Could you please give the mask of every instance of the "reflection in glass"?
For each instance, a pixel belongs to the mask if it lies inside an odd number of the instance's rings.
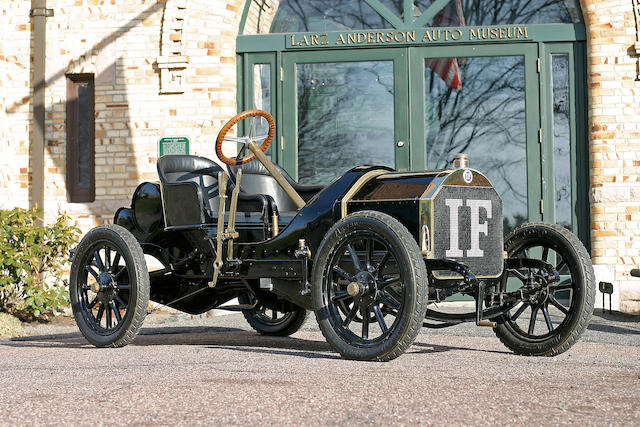
[[[274,33],[320,31],[339,31],[352,29],[356,30],[361,29],[391,28],[393,27],[363,0],[281,0],[269,32]]]
[[[271,68],[270,64],[254,64],[254,78],[253,85],[254,89],[253,100],[253,108],[263,110],[273,114],[272,109],[271,82]],[[255,120],[253,123],[252,135],[267,135],[269,128],[267,120]],[[271,154],[272,143],[265,152],[269,157]]]
[[[311,31],[333,31],[393,28],[393,26],[383,18],[364,0],[283,0],[279,2],[267,0],[258,17],[256,33],[266,32],[269,27],[271,33],[306,32]],[[520,24],[562,23],[574,23],[583,22],[578,0],[451,0],[451,2],[436,14],[425,26],[432,27],[452,25],[447,23],[447,15],[461,15],[469,26]],[[401,20],[404,20],[404,0],[380,0],[384,5]],[[414,4],[414,18],[419,18],[436,0],[416,0]],[[466,25],[462,23],[454,25]]]
[[[350,62],[297,64],[298,140],[298,177],[300,183],[330,183],[352,167],[364,164],[394,166],[394,107],[393,62]]]
[[[455,153],[468,153],[471,167],[486,174],[503,199],[504,209],[504,228],[506,233],[527,220],[527,205],[525,83],[524,58],[519,56],[501,56],[503,57],[439,58],[425,60],[425,131],[428,169],[450,168]],[[446,82],[442,75],[449,76]]]
[[[473,26],[519,24],[568,23],[574,23],[581,22],[581,10],[577,0],[451,0],[443,10],[446,15],[446,7],[452,10],[459,9],[463,14],[466,25]],[[429,0],[416,0],[414,4],[421,14],[435,1]],[[425,26],[447,26],[446,24],[438,21],[438,14]]]
[[[568,75],[569,61],[568,55],[552,55],[553,95],[553,148],[555,215],[555,222],[569,229],[572,227],[571,174],[570,118],[569,87],[569,79]]]

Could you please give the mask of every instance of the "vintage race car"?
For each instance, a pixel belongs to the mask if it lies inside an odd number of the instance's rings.
[[[386,167],[367,166],[355,167],[326,187],[298,184],[263,154],[275,134],[274,119],[265,111],[253,110],[236,115],[223,127],[216,141],[216,153],[228,169],[206,158],[190,155],[166,155],[157,160],[159,182],[142,182],[134,192],[131,206],[118,209],[113,224],[92,228],[73,251],[69,293],[77,325],[88,341],[99,347],[121,347],[133,341],[147,314],[149,300],[192,314],[203,313],[214,308],[241,311],[251,326],[262,334],[285,336],[296,332],[304,322],[307,310],[313,310],[320,328],[331,347],[348,359],[390,361],[409,349],[422,327],[446,327],[468,321],[493,328],[500,340],[516,354],[554,356],[570,348],[585,330],[593,310],[595,291],[594,273],[587,250],[573,234],[558,225],[538,223],[522,225],[503,239],[502,200],[483,173],[470,169],[461,155],[452,170],[398,172]],[[268,133],[261,137],[226,137],[240,120],[267,120]],[[474,311],[445,312],[438,303],[459,292],[475,299]],[[244,144],[237,158],[227,158],[221,148],[226,139]],[[164,268],[148,271],[145,255],[158,259]]]

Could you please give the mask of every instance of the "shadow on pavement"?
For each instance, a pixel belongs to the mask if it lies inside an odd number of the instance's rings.
[[[183,326],[169,327],[157,327],[143,328],[140,333],[128,347],[175,346],[204,346],[212,350],[220,349],[248,353],[279,355],[318,359],[342,359],[324,340],[312,340],[293,337],[275,337],[263,336],[251,331],[236,328],[204,326]],[[15,338],[5,341],[1,344],[14,347],[49,348],[80,348],[95,349],[79,332],[75,332]],[[438,353],[455,350],[477,351],[499,353],[495,351],[464,347],[454,347],[415,342],[408,352],[421,354]]]
[[[640,316],[617,312],[608,313],[608,312],[603,313],[601,310],[597,309],[594,313],[591,321],[587,329],[592,331],[626,335],[640,335]]]
[[[593,319],[596,319],[609,322],[630,323],[636,323],[640,326],[640,315],[636,315],[618,312],[615,311],[610,314],[607,310],[603,313],[601,309],[595,309],[593,315]]]
[[[507,354],[511,353],[508,351],[504,351],[488,350],[477,348],[446,346],[432,344],[426,343],[415,342],[406,353],[422,353],[420,354],[438,353],[457,350],[479,352],[486,353]],[[421,350],[416,350],[416,347],[425,347]]]

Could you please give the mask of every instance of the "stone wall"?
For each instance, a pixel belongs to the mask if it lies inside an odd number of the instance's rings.
[[[640,265],[640,85],[638,79],[638,54],[636,50],[638,31],[633,0],[581,0],[587,30],[589,105],[589,136],[590,142],[592,255],[598,279],[613,282],[618,293],[619,309],[626,312],[640,312],[640,281],[629,276],[630,269]]]
[[[61,212],[69,213],[84,230],[101,223],[110,221],[117,207],[128,204],[133,191],[140,181],[157,179],[155,168],[158,138],[165,136],[189,136],[191,153],[213,156],[215,136],[224,122],[236,112],[236,92],[235,41],[244,1],[175,0],[59,0],[47,3],[55,15],[47,19],[45,166],[45,219],[50,220]],[[2,9],[0,20],[3,36],[0,40],[0,104],[0,203],[6,208],[28,205],[28,173],[29,119],[31,104],[29,83],[30,25],[28,0],[7,0],[9,4]],[[94,203],[68,203],[66,187],[66,112],[67,74],[93,73],[95,81],[96,196]],[[161,65],[176,44],[180,46],[180,56],[189,61],[178,73],[182,79],[179,90],[161,91]],[[171,18],[163,25],[164,16]]]
[[[23,0],[4,0],[0,6],[0,208],[27,207],[29,194],[28,190],[29,178],[28,170],[29,164],[29,141],[30,97],[30,2]]]

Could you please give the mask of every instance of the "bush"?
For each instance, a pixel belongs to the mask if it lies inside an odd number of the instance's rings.
[[[69,250],[76,241],[79,231],[77,227],[67,224],[68,216],[61,216],[51,225],[37,226],[36,222],[41,214],[40,210],[15,208],[11,210],[0,210],[0,311],[5,311],[18,317],[22,320],[47,320],[47,315],[64,307],[69,302],[65,269]]]

